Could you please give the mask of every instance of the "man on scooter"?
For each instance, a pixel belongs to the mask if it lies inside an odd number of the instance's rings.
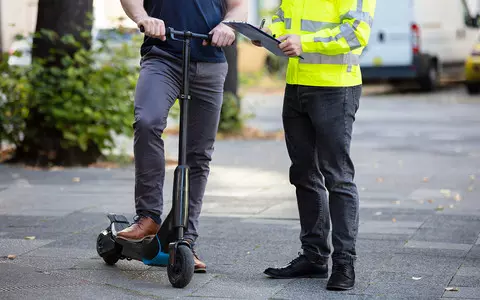
[[[218,127],[223,97],[223,87],[228,68],[222,47],[233,45],[236,33],[221,21],[246,21],[248,12],[247,0],[121,0],[124,11],[138,26],[144,28],[145,38],[141,50],[142,57],[141,68],[135,95],[134,147],[135,161],[135,197],[136,217],[133,225],[118,233],[116,237],[132,242],[139,242],[155,236],[160,227],[163,208],[163,188],[165,173],[164,143],[162,139],[162,134],[167,124],[168,113],[180,92],[182,69],[182,42],[167,40],[165,34],[167,26],[172,28],[212,34],[211,46],[205,41],[192,40],[190,88],[192,100],[189,104],[188,120],[187,163],[190,168],[190,185],[188,227],[184,236],[193,248],[198,235],[198,219],[201,211],[203,198],[209,172],[209,163],[212,159],[213,147]],[[195,272],[206,272],[206,266],[194,252]]]
[[[301,226],[300,238],[303,252],[286,266],[281,268],[269,268],[264,272],[273,278],[328,277],[328,261],[331,250],[327,240],[332,222],[333,262],[332,272],[326,289],[337,290],[348,290],[354,287],[355,280],[354,263],[356,256],[355,245],[359,221],[359,200],[357,188],[354,182],[354,165],[350,156],[350,145],[354,120],[359,104],[362,80],[359,58],[369,39],[377,0],[282,0],[279,10],[273,18],[270,30],[281,42],[280,47],[289,58],[282,118],[284,125],[287,149],[292,163],[290,169],[290,181],[295,186]]]

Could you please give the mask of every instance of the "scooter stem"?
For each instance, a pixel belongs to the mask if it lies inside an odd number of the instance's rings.
[[[173,220],[173,226],[177,240],[182,240],[184,235],[184,231],[187,227],[189,200],[189,168],[187,164],[187,152],[186,148],[187,144],[187,135],[188,103],[190,99],[189,90],[189,81],[190,49],[191,35],[187,33],[183,36],[183,60],[182,71],[183,69],[182,91],[179,97],[180,107],[180,123],[179,140],[178,165],[175,171],[174,179]]]
[[[183,44],[183,57],[182,72],[183,76],[182,85],[182,90],[179,101],[180,101],[180,123],[179,142],[178,165],[186,165],[186,154],[187,132],[188,105],[189,99],[190,101],[189,88],[189,79],[190,49],[190,45],[191,41],[189,37],[185,37]]]

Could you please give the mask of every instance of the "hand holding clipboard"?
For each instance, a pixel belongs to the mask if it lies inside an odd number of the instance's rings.
[[[232,28],[252,41],[258,41],[260,44],[262,46],[274,54],[278,56],[289,57],[289,56],[285,54],[279,46],[283,42],[279,40],[260,29],[248,23],[244,22],[225,21],[224,24]],[[299,58],[303,59],[303,57],[298,56]],[[263,21],[262,21],[262,28],[264,23]]]

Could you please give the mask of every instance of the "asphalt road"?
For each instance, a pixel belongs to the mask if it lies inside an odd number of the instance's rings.
[[[34,171],[0,164],[0,291],[2,299],[168,299],[172,298],[235,299],[436,299],[443,298],[480,299],[480,185],[480,99],[468,96],[461,87],[451,87],[432,94],[419,94],[414,92],[367,95],[363,97],[355,125],[352,153],[356,167],[356,179],[360,192],[361,221],[358,242],[357,285],[354,290],[342,293],[326,292],[324,279],[270,280],[261,274],[267,266],[286,264],[299,250],[299,226],[294,190],[288,183],[288,158],[283,140],[251,141],[218,141],[204,203],[200,229],[199,252],[208,265],[208,273],[195,275],[190,285],[182,290],[173,289],[168,282],[165,269],[147,267],[137,262],[121,261],[114,267],[106,267],[95,252],[95,240],[98,233],[108,225],[105,212],[125,213],[131,219],[133,212],[133,168],[117,169],[77,169],[46,171]],[[250,125],[269,130],[281,129],[281,93],[271,94],[250,94],[245,98],[244,109],[255,112],[256,118],[249,121]],[[172,168],[167,177],[165,196],[167,210],[171,204]],[[165,144],[170,156],[176,156],[176,138],[168,137]],[[8,260],[7,255],[17,255]]]

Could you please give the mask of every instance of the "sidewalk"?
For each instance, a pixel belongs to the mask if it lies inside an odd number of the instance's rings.
[[[105,214],[109,212],[123,213],[132,218],[134,168],[116,169],[71,169],[51,172],[33,171],[0,165],[0,299],[230,299],[436,299],[443,298],[480,299],[480,194],[477,182],[480,178],[480,133],[479,104],[469,103],[465,104],[399,99],[365,97],[358,115],[352,152],[357,166],[357,181],[361,198],[361,220],[358,243],[357,284],[354,290],[346,292],[329,292],[325,290],[326,280],[310,279],[288,280],[270,280],[261,274],[266,267],[284,265],[297,255],[299,248],[299,226],[294,190],[288,182],[288,158],[283,141],[221,141],[217,144],[201,220],[199,252],[208,265],[208,273],[195,275],[190,285],[183,290],[173,289],[169,284],[165,269],[147,267],[137,262],[120,261],[115,267],[107,267],[95,252],[96,235],[109,224]],[[252,122],[273,129],[281,128],[279,116],[281,97],[272,95],[270,100],[251,94],[248,100],[257,103],[258,118]],[[166,212],[170,208],[173,171],[169,169],[165,186]],[[167,148],[175,152],[175,139],[168,139]],[[16,255],[15,259],[8,259],[7,255]],[[445,291],[448,286],[457,291]]]

